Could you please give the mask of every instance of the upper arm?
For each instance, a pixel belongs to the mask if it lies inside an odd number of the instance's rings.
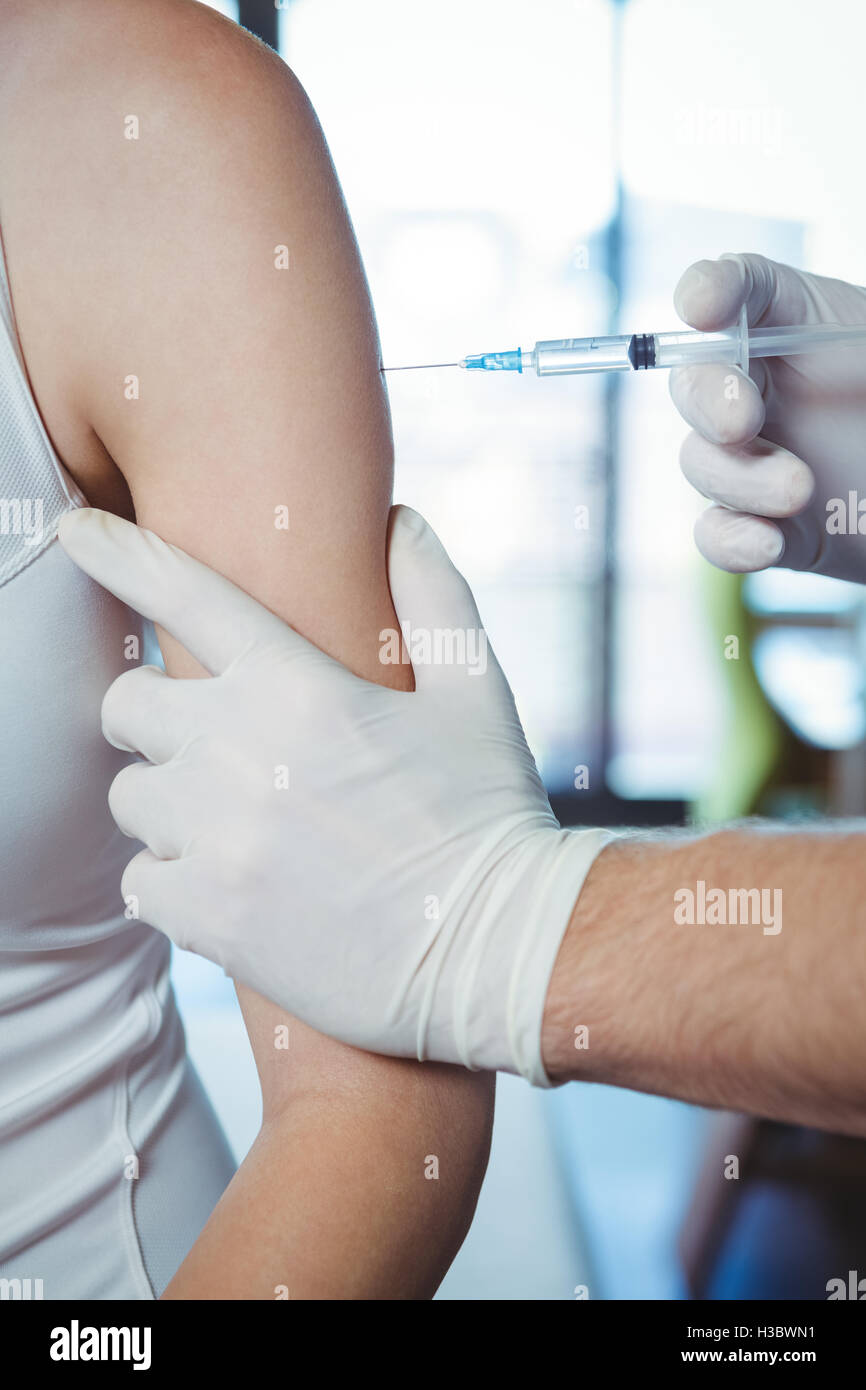
[[[121,50],[104,31],[105,62],[87,39],[87,63],[98,66],[99,81],[76,91],[38,175],[50,206],[63,235],[41,277],[54,279],[52,336],[66,345],[64,392],[128,481],[138,520],[215,566],[291,621],[303,633],[368,676],[378,673],[376,634],[391,613],[385,576],[385,529],[391,490],[392,445],[375,325],[357,249],[318,123],[300,86],[280,59],[214,13],[168,0],[152,0],[147,7],[108,7],[129,40]],[[288,508],[289,530],[275,526],[276,507]],[[139,122],[137,139],[124,137],[131,115]]]
[[[304,93],[280,60],[236,31],[219,26],[209,40],[160,74],[156,92],[143,97],[139,142],[112,141],[99,175],[110,212],[98,238],[104,255],[91,258],[95,329],[77,393],[98,436],[129,481],[138,520],[226,573],[325,649],[365,675],[379,673],[376,633],[392,619],[385,569],[385,531],[391,491],[392,445],[374,321],[356,246],[320,130]],[[127,400],[123,382],[137,377],[138,399]],[[285,508],[289,529],[278,528],[276,508]]]
[[[100,2],[105,22],[85,37],[73,30],[56,75],[53,140],[29,166],[64,233],[37,274],[38,247],[47,247],[34,200],[13,199],[7,237],[21,292],[18,308],[27,355],[51,417],[73,442],[64,455],[100,449],[128,483],[138,521],[221,571],[362,676],[407,685],[412,673],[378,662],[378,632],[396,622],[386,580],[386,531],[391,489],[392,444],[374,320],[356,245],[318,123],[297,81],[274,55],[211,12],[170,0],[152,0],[146,8]],[[276,1008],[249,995],[243,999],[267,1101],[278,1105],[288,1073],[273,1064]],[[292,1023],[296,1064],[326,1049],[336,1072],[403,1065],[355,1054]],[[162,639],[169,672],[194,675],[199,668],[170,638]],[[99,76],[63,86],[78,62]],[[51,302],[51,335],[39,315],[39,295]],[[110,26],[122,23],[127,43],[119,48]],[[138,121],[138,139],[126,139],[130,115]]]

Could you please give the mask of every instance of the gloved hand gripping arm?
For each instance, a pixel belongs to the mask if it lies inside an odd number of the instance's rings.
[[[125,870],[122,888],[144,919],[331,1036],[370,1050],[521,1073],[535,1084],[546,1084],[540,1046],[542,1017],[552,967],[588,870],[609,836],[605,831],[560,829],[527,746],[510,688],[486,640],[471,592],[425,521],[410,509],[397,508],[391,531],[389,577],[401,626],[409,636],[417,690],[400,692],[359,679],[224,579],[152,534],[101,512],[74,512],[64,519],[60,537],[69,554],[102,584],[172,633],[214,676],[207,682],[174,680],[152,666],[127,673],[112,685],[103,704],[103,730],[110,741],[147,759],[123,769],[111,787],[110,806],[121,829],[148,845]],[[394,656],[396,635],[383,634],[383,654]]]

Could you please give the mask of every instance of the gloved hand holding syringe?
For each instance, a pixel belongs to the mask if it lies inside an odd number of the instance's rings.
[[[862,582],[866,568],[866,288],[809,273],[755,255],[729,255],[696,263],[684,273],[674,294],[676,310],[690,327],[670,332],[539,342],[531,351],[476,354],[449,365],[484,371],[535,371],[540,375],[671,368],[670,391],[675,404],[692,429],[681,448],[681,467],[688,481],[713,504],[698,517],[694,537],[704,557],[720,568],[741,573],[776,565]]]

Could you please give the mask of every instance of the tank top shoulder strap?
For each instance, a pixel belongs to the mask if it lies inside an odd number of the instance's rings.
[[[31,388],[16,325],[2,240],[0,232],[0,584],[4,584],[34,560],[54,541],[59,519],[68,510],[87,503],[54,450],[43,423]]]

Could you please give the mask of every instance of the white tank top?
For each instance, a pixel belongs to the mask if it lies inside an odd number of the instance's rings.
[[[15,327],[6,271],[0,246],[0,893],[0,1282],[1,1297],[130,1299],[158,1297],[192,1244],[233,1172],[229,1148],[189,1061],[169,979],[170,944],[159,933],[125,917],[119,886],[123,868],[138,847],[115,828],[105,801],[110,781],[128,759],[103,740],[99,725],[100,700],[113,678],[127,668],[125,639],[144,636],[140,618],[92,582],[68,560],[55,537],[62,513],[86,502],[50,445],[31,392]]]

